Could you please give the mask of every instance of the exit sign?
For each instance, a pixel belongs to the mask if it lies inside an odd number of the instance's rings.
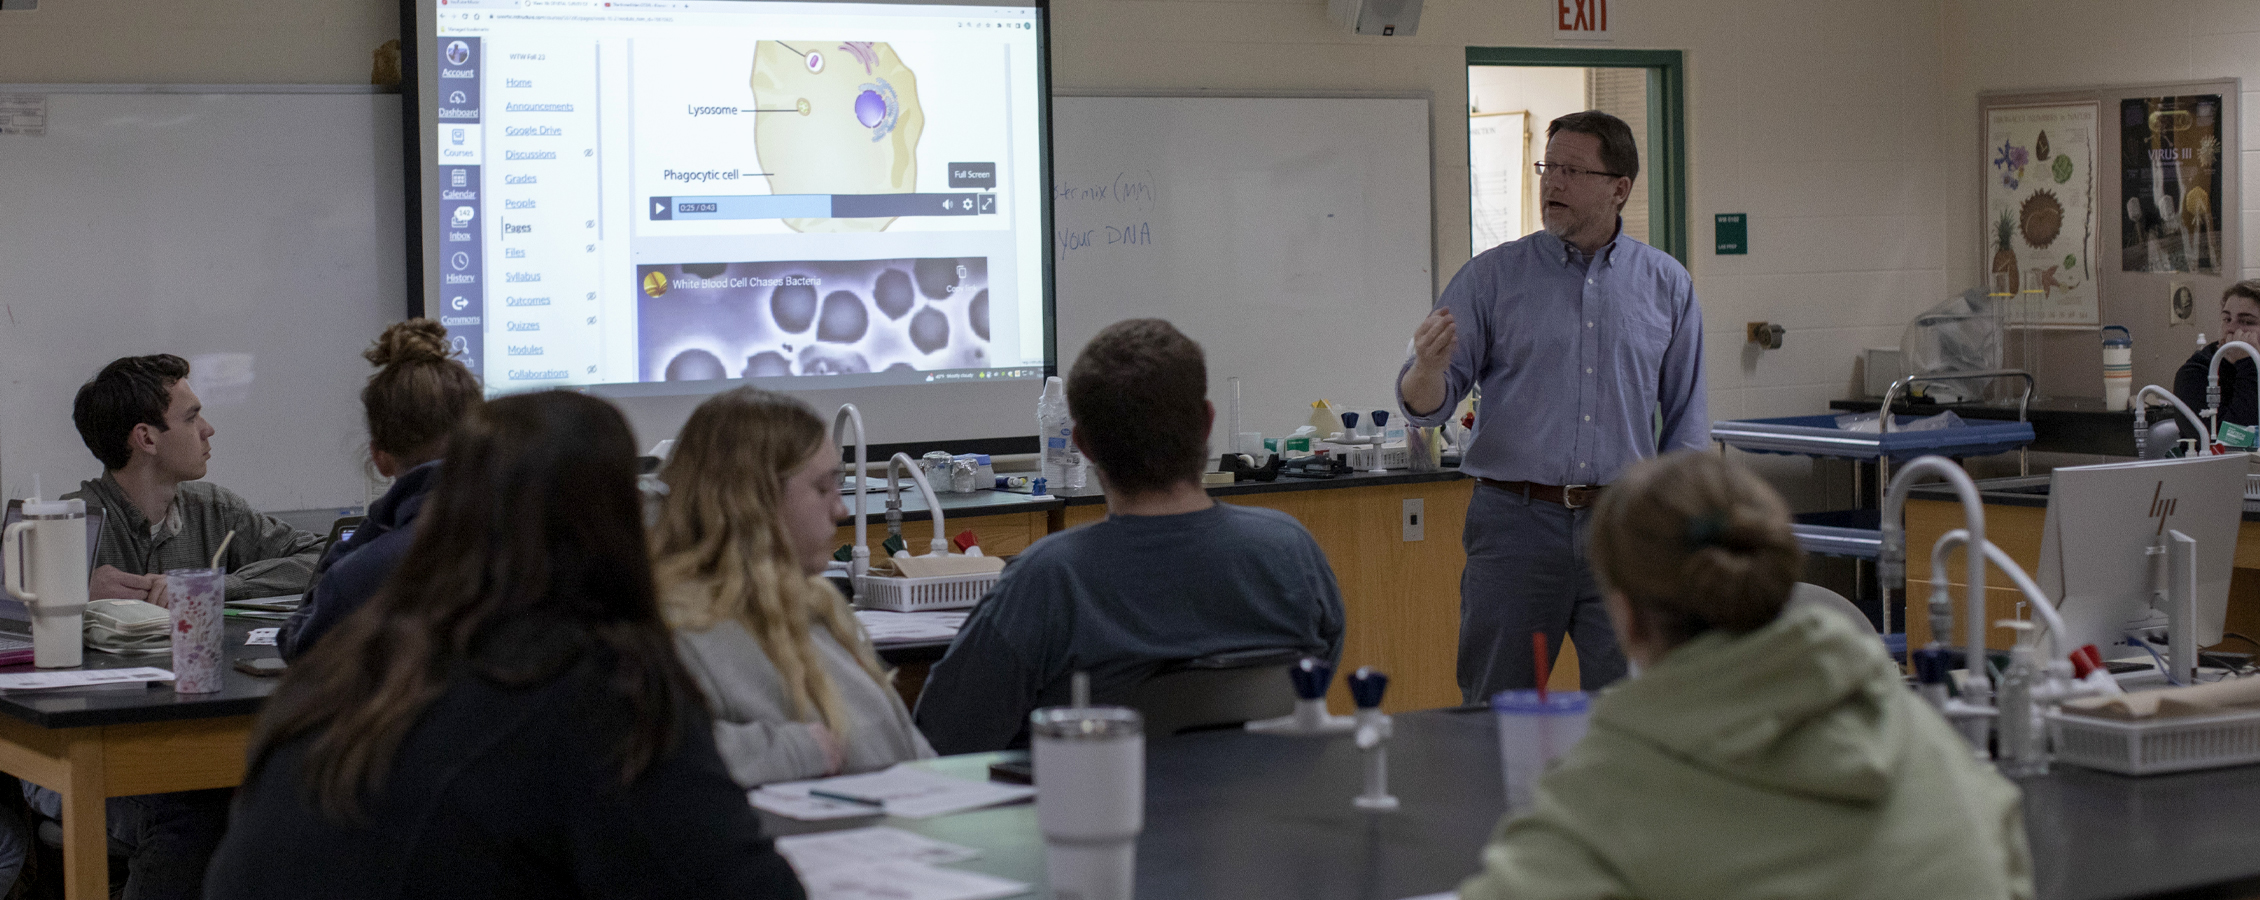
[[[1605,40],[1610,38],[1610,0],[1554,0],[1555,33],[1556,39],[1593,40]]]

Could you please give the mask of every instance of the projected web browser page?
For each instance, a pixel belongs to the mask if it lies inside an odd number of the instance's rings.
[[[495,392],[567,385],[698,382],[766,376],[821,376],[838,385],[1039,377],[1044,362],[1041,30],[1032,7],[650,0],[493,0],[439,4],[435,45],[437,169],[424,194],[438,209],[440,292],[426,303]]]

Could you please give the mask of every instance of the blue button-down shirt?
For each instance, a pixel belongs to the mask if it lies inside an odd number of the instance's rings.
[[[1702,361],[1701,315],[1687,271],[1672,256],[1622,234],[1592,258],[1544,230],[1492,249],[1474,258],[1457,273],[1438,302],[1455,316],[1458,338],[1446,376],[1446,403],[1428,416],[1405,415],[1414,426],[1440,425],[1475,384],[1483,391],[1473,435],[1462,459],[1462,472],[1491,479],[1559,485],[1608,483],[1635,461],[1673,450],[1708,448],[1709,426]]]

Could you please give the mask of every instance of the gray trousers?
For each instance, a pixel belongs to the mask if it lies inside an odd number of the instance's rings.
[[[1457,678],[1465,703],[1482,703],[1499,691],[1536,686],[1532,633],[1545,633],[1550,654],[1558,655],[1565,632],[1575,640],[1582,688],[1593,691],[1623,677],[1628,670],[1587,561],[1585,531],[1591,512],[1528,499],[1517,493],[1479,483],[1474,490],[1462,533],[1467,559],[1463,573]]]

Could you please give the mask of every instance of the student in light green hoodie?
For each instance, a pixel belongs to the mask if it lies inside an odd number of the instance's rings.
[[[1909,691],[1879,642],[1836,611],[1787,602],[1801,563],[1784,504],[1761,480],[1713,455],[1685,451],[1638,464],[1606,490],[1592,518],[1589,552],[1620,642],[1637,673],[1596,700],[1588,734],[1541,780],[1533,809],[1502,822],[1482,855],[1483,870],[1460,887],[1462,900],[1553,898],[2030,898],[2033,890],[2018,790],[1979,760],[1937,714]]]

